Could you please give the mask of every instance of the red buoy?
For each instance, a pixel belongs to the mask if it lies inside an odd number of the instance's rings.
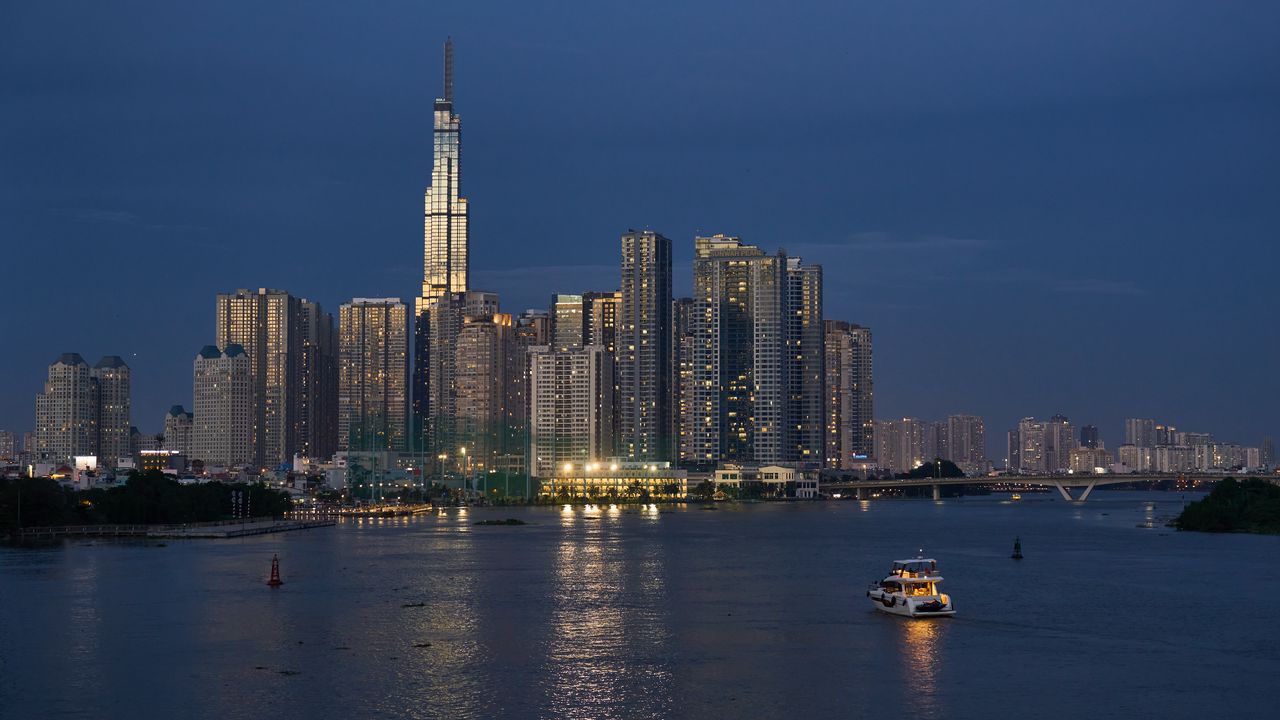
[[[267,584],[272,587],[277,587],[283,584],[283,583],[280,577],[278,555],[273,554],[270,579]]]

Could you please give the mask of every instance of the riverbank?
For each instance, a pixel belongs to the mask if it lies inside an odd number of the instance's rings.
[[[1207,497],[1188,505],[1173,523],[1178,530],[1219,533],[1280,534],[1280,486],[1264,479],[1252,478],[1239,481],[1233,478],[1227,478],[1217,484]]]

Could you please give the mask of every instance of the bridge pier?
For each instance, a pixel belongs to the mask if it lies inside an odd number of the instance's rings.
[[[932,487],[932,496],[933,500],[937,501],[941,500],[941,495],[940,490],[941,486],[938,484],[933,484]]]
[[[868,499],[868,492],[867,488],[861,487],[856,489],[856,499],[860,501],[864,501]]]
[[[1054,485],[1065,501],[1070,502],[1085,502],[1098,483],[1096,480],[1089,483],[1079,497],[1073,497],[1068,489],[1060,482],[1055,480]]]

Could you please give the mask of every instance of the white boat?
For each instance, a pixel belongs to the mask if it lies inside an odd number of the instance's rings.
[[[869,587],[867,594],[876,609],[887,613],[911,617],[938,617],[953,616],[955,612],[950,596],[940,591],[938,585],[943,579],[938,572],[936,560],[920,557],[914,559],[894,561],[890,575]]]

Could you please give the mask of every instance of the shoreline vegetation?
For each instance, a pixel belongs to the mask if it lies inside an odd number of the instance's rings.
[[[288,494],[261,485],[206,483],[185,486],[157,471],[134,473],[125,484],[115,487],[80,490],[66,487],[49,478],[0,479],[0,538],[16,534],[18,528],[104,524],[161,525],[203,523],[235,519],[236,510],[233,492],[240,492],[241,512],[258,517],[281,518],[294,507]]]
[[[1210,493],[1203,499],[1190,503],[1172,523],[1180,531],[1226,533],[1280,534],[1280,486],[1264,479],[1252,478],[1241,480],[1226,478],[1216,484]]]

